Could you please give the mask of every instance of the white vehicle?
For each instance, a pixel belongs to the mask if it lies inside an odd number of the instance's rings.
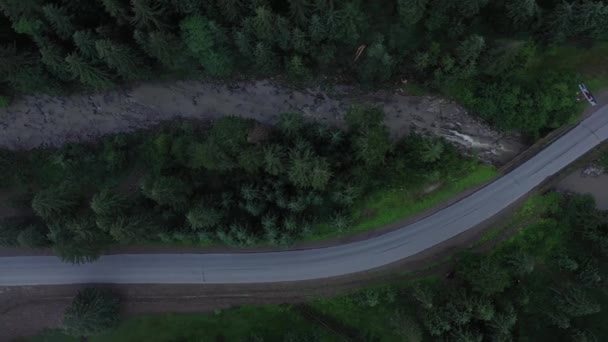
[[[592,106],[598,105],[594,97],[591,93],[587,88],[584,83],[580,83],[578,86],[581,91],[583,95],[588,101]]]

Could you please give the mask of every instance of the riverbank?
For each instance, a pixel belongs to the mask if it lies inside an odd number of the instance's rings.
[[[254,119],[265,124],[275,124],[280,113],[299,112],[309,119],[340,126],[344,126],[344,115],[353,104],[363,104],[381,107],[385,113],[385,122],[393,138],[399,138],[413,132],[445,138],[464,152],[477,156],[490,163],[504,163],[512,158],[526,146],[517,134],[505,134],[497,131],[468,114],[464,108],[455,103],[436,96],[410,96],[404,88],[378,90],[370,93],[353,86],[338,85],[327,87],[297,89],[273,80],[260,80],[225,83],[198,81],[181,81],[166,83],[145,83],[118,90],[67,96],[49,96],[45,95],[23,96],[12,103],[8,108],[0,109],[0,146],[9,149],[30,149],[43,146],[56,147],[69,142],[83,142],[95,140],[102,136],[114,133],[129,132],[152,127],[162,122],[180,118],[203,120],[213,120],[226,115],[232,115]]]

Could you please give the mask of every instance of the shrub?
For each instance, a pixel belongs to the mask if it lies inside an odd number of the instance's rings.
[[[103,289],[87,288],[78,292],[78,293],[64,313],[63,328],[70,335],[80,337],[87,337],[96,335],[118,324],[120,319],[119,312],[120,301],[111,291]]]

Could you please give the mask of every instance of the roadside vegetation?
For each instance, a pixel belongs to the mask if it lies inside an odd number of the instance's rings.
[[[316,299],[305,305],[248,307],[225,310],[212,314],[178,314],[148,315],[128,319],[115,328],[94,337],[90,341],[130,341],[141,340],[162,342],[223,339],[233,341],[341,341],[345,338],[364,341],[432,341],[436,340],[471,341],[493,340],[500,341],[601,341],[608,333],[605,326],[608,298],[605,289],[608,231],[608,215],[595,209],[593,198],[586,196],[566,196],[554,193],[530,199],[511,220],[513,232],[493,250],[483,253],[465,252],[452,257],[453,270],[447,278],[443,274],[373,287],[335,298]],[[50,332],[29,341],[72,341],[58,332]]]
[[[54,93],[84,89],[102,89],[138,80],[200,78],[231,79],[245,77],[283,76],[296,84],[315,82],[323,76],[334,76],[368,85],[381,85],[394,80],[406,79],[456,98],[485,120],[504,130],[517,130],[534,137],[567,122],[574,112],[576,84],[580,79],[575,70],[567,70],[555,65],[547,51],[565,46],[581,54],[595,42],[606,38],[608,33],[607,5],[602,1],[549,0],[545,1],[430,0],[332,1],[218,0],[214,1],[192,0],[131,1],[123,0],[77,1],[26,0],[1,0],[0,8],[0,106],[6,106],[10,98],[19,93]]]
[[[56,149],[15,152],[4,151],[0,156],[3,192],[12,194],[13,207],[20,208],[23,216],[4,219],[0,228],[0,244],[6,246],[51,247],[67,261],[81,262],[94,259],[110,244],[165,244],[253,246],[263,244],[287,246],[300,239],[313,239],[374,228],[423,210],[466,187],[486,181],[494,174],[493,169],[480,165],[476,160],[464,157],[450,145],[438,139],[412,135],[398,141],[391,141],[380,110],[374,108],[354,107],[346,117],[346,130],[304,120],[301,114],[289,113],[281,116],[277,127],[263,126],[251,120],[233,117],[220,118],[210,127],[201,127],[192,122],[175,123],[151,132],[111,136],[94,145],[72,144]],[[439,191],[424,201],[424,189],[430,185],[441,186]]]

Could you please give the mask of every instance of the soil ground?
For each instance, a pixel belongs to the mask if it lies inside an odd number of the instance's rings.
[[[579,169],[564,178],[556,187],[558,190],[584,194],[589,194],[593,196],[596,202],[597,208],[603,210],[608,210],[608,174],[605,173],[597,176],[589,176],[584,174],[584,169]]]

